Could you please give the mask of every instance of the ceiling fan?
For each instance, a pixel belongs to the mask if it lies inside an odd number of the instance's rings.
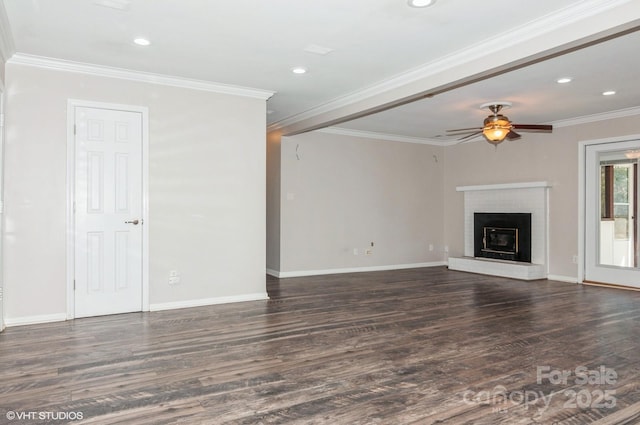
[[[550,133],[552,130],[552,125],[520,124],[513,123],[504,115],[500,114],[501,110],[512,106],[511,102],[499,101],[493,101],[481,105],[480,108],[488,108],[492,113],[484,120],[483,127],[479,128],[471,128],[448,130],[449,135],[471,133],[457,140],[460,142],[468,141],[482,134],[489,143],[496,145],[505,140],[516,140],[522,137],[515,130],[526,132],[539,132]]]

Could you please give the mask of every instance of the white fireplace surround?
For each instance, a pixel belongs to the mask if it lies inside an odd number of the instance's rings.
[[[519,183],[467,186],[460,186],[455,189],[464,193],[464,257],[459,258],[453,257],[449,258],[449,269],[457,270],[529,280],[546,278],[548,271],[548,189],[552,186],[547,182],[526,182]],[[474,212],[497,213],[531,213],[531,263],[521,263],[509,261],[482,259],[474,258]]]

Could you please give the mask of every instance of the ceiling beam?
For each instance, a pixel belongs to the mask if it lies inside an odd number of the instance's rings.
[[[561,11],[538,19],[514,30],[495,36],[369,87],[269,125],[268,132],[276,132],[285,135],[293,135],[337,124],[389,109],[418,100],[432,97],[445,92],[564,54],[635,31],[640,30],[640,2],[631,0],[591,0],[576,4]]]

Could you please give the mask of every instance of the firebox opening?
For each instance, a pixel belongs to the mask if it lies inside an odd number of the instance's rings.
[[[474,256],[480,257],[525,262],[531,262],[531,214],[527,213],[474,213]]]

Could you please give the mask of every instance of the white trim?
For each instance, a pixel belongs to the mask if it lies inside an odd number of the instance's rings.
[[[565,120],[553,121],[551,124],[556,128],[578,125],[601,121],[627,117],[631,116],[640,115],[640,107],[632,107],[624,109],[601,113],[566,119]]]
[[[121,79],[140,82],[197,90],[254,98],[267,101],[275,92],[266,90],[244,87],[167,75],[157,74],[112,67],[69,61],[19,53],[14,55],[7,63],[21,65],[30,66],[52,70],[80,73],[95,76]]]
[[[67,315],[64,313],[59,313],[55,314],[43,315],[32,316],[28,316],[13,318],[5,318],[5,324],[7,327],[14,326],[18,326],[38,324],[56,322],[64,321],[67,319]]]
[[[286,272],[280,272],[272,270],[273,274],[269,273],[273,276],[280,278],[301,277],[333,274],[356,273],[362,272],[381,271],[399,270],[403,269],[420,268],[442,266],[448,265],[446,261],[439,261],[437,262],[432,262],[408,264],[377,266],[346,268],[315,270],[292,271]]]
[[[545,273],[548,277],[551,261],[550,255],[551,251],[551,219],[550,190],[547,188],[545,188],[545,231],[546,229],[545,238]]]
[[[460,186],[456,187],[456,191],[460,192],[473,191],[495,190],[512,189],[519,189],[542,188],[547,188],[552,187],[551,184],[545,181],[541,181],[539,182],[532,182],[514,183],[500,184],[482,185],[464,186]]]
[[[578,283],[578,278],[576,277],[571,276],[555,275],[551,275],[551,274],[547,276],[548,280],[564,282],[569,283]]]
[[[586,202],[585,197],[586,193],[585,189],[586,183],[586,169],[585,165],[586,155],[586,147],[589,142],[580,141],[578,145],[578,162],[579,160],[578,168],[578,212],[578,274],[577,279],[579,284],[584,281],[585,271],[585,236],[586,232],[585,223]]]
[[[74,215],[75,193],[74,187],[75,177],[75,137],[74,133],[75,119],[75,106],[71,100],[67,100],[67,155],[66,162],[67,166],[66,175],[66,235],[67,239],[66,264],[66,292],[67,308],[66,319],[73,319],[75,316],[75,296],[74,292],[75,266],[75,232]]]
[[[1,63],[3,58],[5,62],[14,55],[15,51],[15,47],[10,25],[4,4],[0,1],[0,61]]]
[[[147,107],[140,107],[142,118],[142,221],[142,311],[149,311],[150,307],[150,282],[149,280],[150,270],[149,266],[150,262],[149,254],[150,244],[149,238],[151,221],[149,219],[149,183],[150,177],[149,164],[150,134],[149,111]]]
[[[589,170],[587,166],[587,149],[591,147],[599,152],[609,150],[606,145],[611,144],[617,145],[629,142],[637,142],[640,138],[640,134],[633,134],[629,135],[617,136],[607,138],[579,141],[578,146],[579,175],[578,202],[578,282],[583,283],[587,275],[586,268],[591,266],[591,273],[597,265],[589,265],[587,261],[587,245],[595,243],[587,237],[587,216],[586,212],[589,207],[587,204],[587,192],[588,188],[587,181]],[[638,289],[636,276],[628,277],[634,273],[638,273],[635,269],[611,268],[611,272],[615,274],[616,284],[620,284],[631,288]],[[596,276],[595,279],[604,282],[607,279],[601,279]],[[594,279],[592,275],[590,278]]]
[[[196,307],[239,302],[258,301],[267,300],[270,298],[266,292],[264,293],[257,293],[233,296],[215,297],[216,298],[199,299],[161,303],[155,303],[150,305],[150,311],[157,311]]]
[[[266,270],[266,274],[275,277],[280,277],[279,274],[280,272],[276,270],[267,268]]]
[[[546,34],[566,28],[567,26],[625,4],[631,0],[585,0],[532,21],[514,29],[480,41],[473,45],[436,59],[432,61],[363,89],[328,102],[319,106],[270,124],[267,128],[268,132],[277,131],[298,123],[365,100],[381,94],[393,91],[427,78],[447,73],[456,68],[460,68],[472,62],[485,58],[491,58],[508,48],[523,44],[533,39],[542,37]],[[527,57],[521,57],[512,62],[517,63]]]
[[[5,120],[4,87],[0,80],[0,332],[5,328],[4,319],[4,280],[2,273],[4,269],[5,259],[5,242],[2,240],[5,233],[4,212],[4,179],[5,157],[5,150],[4,146],[5,142],[4,134],[5,130]]]
[[[142,117],[142,221],[142,311],[149,311],[150,306],[149,301],[149,211],[149,112],[148,107],[71,99],[67,99],[67,180],[66,184],[67,196],[66,226],[67,240],[67,268],[66,272],[67,286],[67,307],[66,320],[75,318],[74,276],[75,266],[75,236],[74,211],[75,195],[74,191],[75,175],[75,138],[74,131],[76,107],[84,107],[134,112],[140,113]]]
[[[456,144],[458,141],[450,141],[426,138],[424,138],[377,132],[357,130],[338,127],[328,127],[320,129],[316,130],[317,131],[323,133],[349,136],[354,137],[401,142],[418,144],[422,144],[438,146],[444,146]]]

